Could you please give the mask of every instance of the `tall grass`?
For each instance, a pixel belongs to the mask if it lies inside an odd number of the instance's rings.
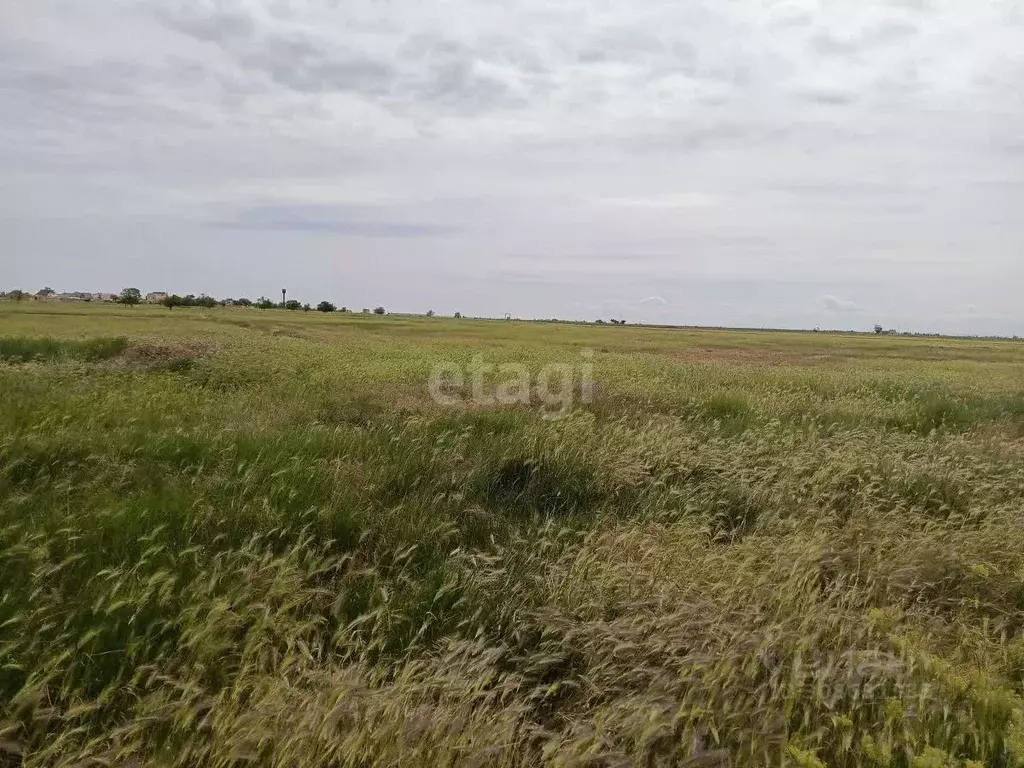
[[[948,342],[939,362],[915,339],[869,356],[864,338],[706,334],[488,324],[294,317],[285,313],[218,314],[108,308],[67,315],[0,309],[25,340],[3,347],[5,359],[78,360],[75,365],[7,365],[0,372],[0,765],[361,766],[475,765],[1024,766],[1024,497],[1019,400],[1024,348],[1000,346],[989,359],[967,342]],[[601,397],[555,422],[528,408],[439,407],[425,396],[424,378],[437,360],[518,359],[534,367],[573,356],[580,344],[613,350],[596,356]],[[65,336],[121,340],[98,357]],[[702,350],[700,362],[681,362],[675,338]],[[787,356],[787,366],[749,364],[756,355]],[[866,360],[853,371],[842,362],[851,355]],[[822,366],[820,344],[836,358]]]
[[[124,337],[103,337],[84,340],[65,340],[47,337],[38,338],[22,337],[0,338],[0,360],[11,362],[44,361],[63,358],[96,361],[112,358],[121,354],[128,348],[128,340]]]

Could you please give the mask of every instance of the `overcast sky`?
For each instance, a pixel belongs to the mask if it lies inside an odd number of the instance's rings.
[[[123,287],[230,296],[279,295],[400,311],[571,318],[755,326],[869,328],[876,322],[905,329],[1024,335],[1024,4],[1017,0],[501,0],[141,0],[0,0],[0,272],[4,289],[117,290]]]

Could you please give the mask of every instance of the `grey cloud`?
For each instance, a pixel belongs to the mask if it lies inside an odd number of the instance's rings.
[[[878,200],[909,193],[921,193],[928,190],[917,183],[903,179],[886,182],[834,178],[826,181],[793,181],[774,184],[772,188],[780,192],[808,198],[825,199],[839,198],[843,200],[858,199]]]
[[[239,10],[233,10],[220,7],[215,11],[179,3],[171,7],[159,7],[155,14],[169,27],[200,40],[224,45],[232,42],[253,40],[258,30],[254,17]]]
[[[408,39],[395,51],[385,47],[378,50],[362,49],[348,39],[328,37],[321,31],[298,29],[279,29],[267,24],[261,24],[237,11],[219,11],[203,16],[192,10],[184,13],[163,11],[159,16],[168,26],[179,32],[219,46],[247,69],[263,73],[282,87],[309,94],[337,92],[351,93],[375,99],[392,106],[401,106],[403,102],[439,104],[463,111],[473,112],[490,108],[520,106],[524,102],[515,96],[507,83],[478,71],[478,52],[444,37],[422,33]]]
[[[188,272],[212,291],[257,293],[281,271],[280,248],[288,247],[290,284],[320,286],[345,238],[346,281],[391,306],[444,294],[465,313],[500,306],[523,315],[564,316],[574,301],[591,308],[628,296],[671,296],[657,316],[684,322],[859,325],[868,320],[848,310],[851,296],[885,322],[911,327],[957,322],[948,309],[973,304],[992,312],[991,325],[1024,323],[1014,287],[1024,281],[1021,172],[1021,10],[1011,2],[965,3],[960,0],[873,0],[833,5],[812,0],[610,4],[588,0],[395,4],[364,0],[179,0],[174,3],[35,0],[20,4],[14,24],[0,24],[0,219],[0,265],[8,279],[32,285],[74,279],[144,283]],[[221,261],[253,267],[217,272]]]
[[[797,91],[796,94],[800,97],[812,102],[825,105],[842,106],[854,103],[857,99],[857,94],[836,88],[819,87],[817,88],[808,88]]]
[[[354,207],[299,205],[276,205],[269,204],[249,207],[232,218],[208,222],[210,226],[223,229],[309,233],[321,233],[364,238],[421,238],[446,236],[458,232],[456,227],[444,225],[389,220],[378,215],[373,219],[366,208]]]
[[[613,61],[638,63],[642,63],[658,57],[666,51],[666,45],[659,37],[658,31],[634,27],[615,26],[602,29],[592,36],[577,53],[577,60],[585,64]],[[684,54],[689,61],[693,61],[693,52],[679,45],[678,51]]]
[[[882,20],[871,26],[851,33],[847,30],[839,30],[835,28],[818,29],[810,38],[810,44],[818,53],[829,55],[851,56],[860,53],[865,49],[881,45],[898,44],[919,31],[919,26],[908,21]]]
[[[841,299],[831,295],[827,294],[819,298],[818,303],[826,309],[832,312],[846,313],[848,312],[857,313],[865,311],[855,302]]]
[[[446,104],[454,107],[475,110],[498,106],[520,105],[526,102],[513,98],[511,91],[507,84],[497,79],[479,73],[473,60],[464,58],[432,64],[431,78],[413,87],[410,92],[421,100]]]
[[[240,60],[243,65],[263,70],[278,84],[301,92],[318,93],[333,91],[353,92],[368,96],[386,95],[393,88],[396,74],[386,62],[376,60],[358,53],[347,53],[336,51],[328,55],[306,41],[278,40],[266,44],[260,48],[241,55]]]
[[[218,46],[235,59],[244,67],[264,73],[281,86],[303,92],[349,91],[369,95],[386,94],[393,86],[397,74],[385,59],[376,59],[341,42],[301,30],[278,29],[257,23],[255,19],[237,10],[220,10],[201,14],[193,7],[179,7],[173,10],[162,10],[157,15],[162,22],[175,31]]]

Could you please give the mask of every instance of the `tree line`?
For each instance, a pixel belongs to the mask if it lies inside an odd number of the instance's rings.
[[[246,297],[218,299],[205,295],[196,296],[192,295],[180,296],[176,294],[170,294],[159,302],[170,310],[176,307],[193,307],[210,308],[218,306],[230,306],[253,307],[264,310],[271,309],[283,309],[291,311],[309,311],[314,310],[326,313],[338,312],[346,314],[353,311],[344,306],[339,308],[331,302],[325,300],[320,302],[314,307],[308,303],[304,303],[294,299],[278,302],[263,296],[254,301]],[[383,315],[387,312],[382,305],[372,310],[373,314]],[[371,310],[364,309],[362,313],[371,313]]]
[[[155,293],[145,297],[139,288],[133,287],[124,288],[117,294],[95,294],[83,292],[75,292],[58,295],[54,289],[47,286],[35,294],[18,289],[0,292],[0,299],[19,301],[30,299],[71,299],[85,301],[105,301],[130,306],[142,304],[161,305],[169,309],[180,307],[190,307],[207,308],[230,306],[253,307],[261,309],[278,309],[311,311],[348,313],[353,311],[343,305],[340,309],[330,301],[322,301],[314,308],[308,303],[292,300],[273,301],[263,295],[255,301],[245,297],[219,299],[204,293],[197,296],[193,294],[182,295]],[[381,305],[372,310],[363,308],[362,313],[382,315],[387,314],[386,309]]]

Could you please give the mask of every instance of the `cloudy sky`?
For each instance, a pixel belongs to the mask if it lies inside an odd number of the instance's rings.
[[[502,0],[0,0],[0,273],[5,289],[118,290],[124,286],[222,296],[274,296],[286,285],[294,298],[402,311],[548,317],[759,326],[870,328],[873,324],[950,332],[1024,333],[1024,5],[1017,0]]]

